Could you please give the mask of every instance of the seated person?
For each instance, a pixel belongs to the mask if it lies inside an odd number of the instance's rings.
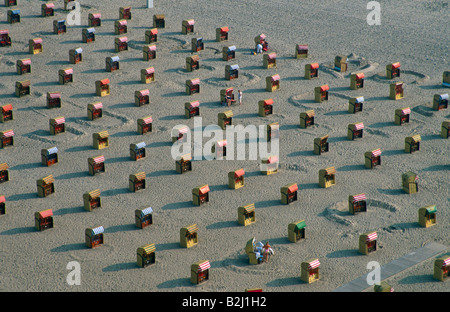
[[[262,43],[262,47],[263,51],[267,51],[268,49],[268,43],[265,39]]]

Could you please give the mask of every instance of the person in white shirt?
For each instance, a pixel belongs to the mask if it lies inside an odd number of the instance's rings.
[[[240,90],[238,90],[238,95],[239,105],[243,104],[242,103],[242,91]]]
[[[260,43],[258,45],[257,43],[256,52],[257,53],[262,53],[263,47]]]

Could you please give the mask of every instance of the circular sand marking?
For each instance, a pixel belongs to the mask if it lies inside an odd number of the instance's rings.
[[[400,77],[395,80],[390,80],[386,78],[386,73],[384,72],[379,72],[370,77],[372,78],[372,79],[378,82],[389,84],[393,83],[397,81],[401,81],[405,83],[406,84],[420,84],[430,79],[428,75],[420,73],[415,71],[407,70],[401,70],[401,72]]]
[[[305,109],[309,109],[311,107],[305,106],[307,104],[317,106],[317,103],[315,103],[313,97],[312,99],[313,94],[309,93],[305,93],[292,96],[288,98],[288,103],[289,103],[294,106]]]
[[[261,80],[262,79],[258,76],[254,74],[248,73],[239,73],[239,78],[231,80],[227,80],[224,78],[213,77],[202,80],[202,82],[219,87],[227,88],[236,86],[237,84],[241,86],[246,86],[250,85],[255,84]]]
[[[279,167],[285,170],[295,171],[300,172],[308,172],[308,169],[307,171],[306,167],[296,164],[279,163]]]
[[[327,219],[334,222],[347,226],[353,226],[357,224],[356,222],[348,219],[344,216],[349,216],[348,206],[348,202],[346,201],[342,201],[328,207],[323,211],[323,216]]]
[[[391,136],[388,133],[381,130],[374,129],[368,128],[363,129],[368,133],[373,135],[377,135],[385,138],[389,138]]]
[[[241,251],[237,252],[221,262],[221,267],[234,272],[242,274],[252,274],[250,275],[258,274],[262,274],[266,275],[268,272],[273,273],[281,273],[282,271],[278,266],[271,264],[276,256],[279,251],[275,250],[275,255],[272,255],[268,263],[255,264],[255,265],[249,263],[248,257],[245,251]]]
[[[399,210],[399,207],[396,206],[388,203],[386,202],[370,199],[367,199],[366,202],[369,210],[371,206],[372,207],[375,207],[385,209],[391,212],[395,212]]]

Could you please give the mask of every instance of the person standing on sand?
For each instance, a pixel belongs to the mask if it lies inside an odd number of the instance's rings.
[[[269,254],[274,254],[273,250],[267,241],[263,247],[263,262],[269,263]]]
[[[240,90],[238,90],[238,95],[239,105],[242,105],[242,91]]]
[[[256,52],[257,53],[262,53],[263,47],[260,43],[258,45],[257,43]]]

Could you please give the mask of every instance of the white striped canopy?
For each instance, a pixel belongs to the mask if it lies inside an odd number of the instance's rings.
[[[308,270],[310,270],[316,268],[320,266],[320,263],[318,259],[315,260],[309,263]]]
[[[93,107],[95,109],[102,109],[103,105],[100,101],[99,103],[94,104]]]
[[[381,154],[381,149],[377,149],[373,151],[372,152],[372,156],[374,157],[382,155]]]
[[[211,267],[209,261],[206,261],[200,264],[199,265],[198,270],[197,268],[197,272],[201,272],[206,270],[210,268]]]
[[[147,117],[149,118],[146,118],[143,120],[145,124],[153,123],[152,122],[152,117]]]
[[[56,154],[58,151],[57,147],[54,147],[47,149],[47,155]]]
[[[66,123],[65,122],[65,118],[63,117],[57,117],[59,118],[55,118],[54,123],[57,125]]]
[[[359,194],[357,195],[353,195],[353,202],[356,202],[366,200],[366,198],[365,194]]]
[[[409,108],[404,108],[406,109],[402,109],[402,114],[406,115],[411,113],[411,109]]]
[[[150,207],[143,209],[141,212],[141,218],[145,216],[153,213],[153,211],[151,207]]]
[[[364,124],[362,123],[358,123],[354,125],[354,129],[357,130],[365,129],[364,128]]]
[[[104,229],[103,226],[99,226],[97,227],[92,229],[92,235],[97,235],[103,233],[104,233]]]
[[[370,242],[376,240],[377,238],[377,233],[375,232],[372,233],[367,236],[367,238],[366,242]]]
[[[103,156],[100,156],[93,158],[93,162],[96,164],[103,163],[105,161],[105,157]]]
[[[14,134],[13,130],[9,130],[4,132],[3,133],[3,137],[10,137],[14,136]]]

